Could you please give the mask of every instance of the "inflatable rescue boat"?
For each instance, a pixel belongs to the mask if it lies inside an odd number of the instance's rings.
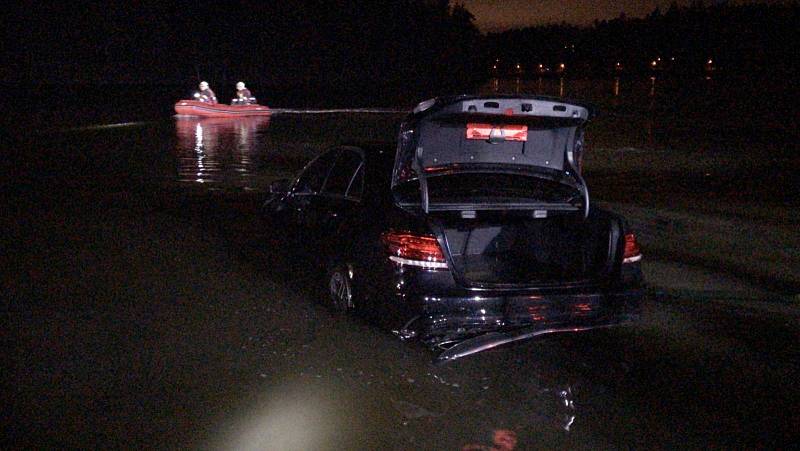
[[[179,100],[174,107],[176,113],[180,115],[207,117],[231,117],[254,116],[267,116],[271,114],[268,106],[255,104],[243,105],[232,105],[216,103],[216,104],[194,100]]]

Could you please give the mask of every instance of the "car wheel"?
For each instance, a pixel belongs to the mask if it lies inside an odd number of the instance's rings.
[[[343,265],[336,265],[329,272],[329,294],[331,301],[331,306],[335,311],[344,312],[354,309],[352,285],[350,276],[351,272],[347,266]]]

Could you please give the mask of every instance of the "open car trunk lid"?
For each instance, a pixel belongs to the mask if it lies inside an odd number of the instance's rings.
[[[581,211],[588,216],[588,191],[580,174],[583,127],[590,115],[588,108],[575,104],[537,97],[461,97],[431,100],[428,105],[420,104],[401,129],[392,183],[396,201],[403,207],[418,207],[425,211],[521,210],[538,211],[541,216],[550,211]],[[464,174],[486,174],[486,191],[476,187],[460,191],[451,189],[456,183],[440,181],[444,178],[458,176],[467,179]],[[496,174],[523,176],[514,183],[492,184]],[[493,187],[500,188],[499,192],[490,192]],[[529,185],[531,189],[518,189]]]
[[[422,102],[402,126],[392,181],[392,192],[398,205],[425,214],[433,230],[443,239],[454,276],[463,285],[473,287],[536,287],[573,285],[598,282],[612,272],[622,224],[600,211],[590,211],[588,190],[580,173],[583,129],[591,114],[588,107],[551,98],[519,96],[461,96]]]

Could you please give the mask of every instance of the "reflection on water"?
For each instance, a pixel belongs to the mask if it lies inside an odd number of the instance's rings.
[[[513,79],[513,84],[509,86],[509,80],[503,80],[494,78],[480,90],[483,94],[494,93],[513,93],[518,94],[522,93],[527,94],[534,93],[539,94],[554,95],[555,93],[550,91],[549,88],[544,86],[545,80],[541,77],[536,80],[536,88],[532,89],[531,81],[517,77]],[[564,98],[566,82],[564,77],[559,77],[558,82],[557,95]],[[618,78],[615,87],[615,95],[618,95]]]
[[[509,93],[520,94],[530,94],[570,98],[593,102],[614,101],[611,99],[626,96],[631,99],[639,99],[664,95],[662,81],[653,76],[639,80],[627,80],[623,89],[623,78],[618,76],[611,79],[598,79],[594,80],[580,79],[573,79],[565,77],[541,77],[534,79],[526,79],[516,78],[506,79],[494,78],[477,90],[481,94]]]
[[[253,180],[257,169],[254,162],[262,148],[260,136],[269,124],[269,117],[213,118],[177,117],[175,122],[177,138],[176,153],[178,157],[178,181],[186,183],[210,183],[241,187],[245,189],[254,189]]]

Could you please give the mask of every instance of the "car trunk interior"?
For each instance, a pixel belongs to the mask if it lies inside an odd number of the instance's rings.
[[[470,285],[491,286],[559,285],[592,282],[601,278],[609,272],[618,234],[618,226],[604,215],[591,215],[587,218],[575,213],[555,215],[544,218],[532,218],[530,212],[507,212],[479,212],[474,219],[466,219],[461,215],[453,212],[437,214],[436,221],[445,238],[456,277]]]

